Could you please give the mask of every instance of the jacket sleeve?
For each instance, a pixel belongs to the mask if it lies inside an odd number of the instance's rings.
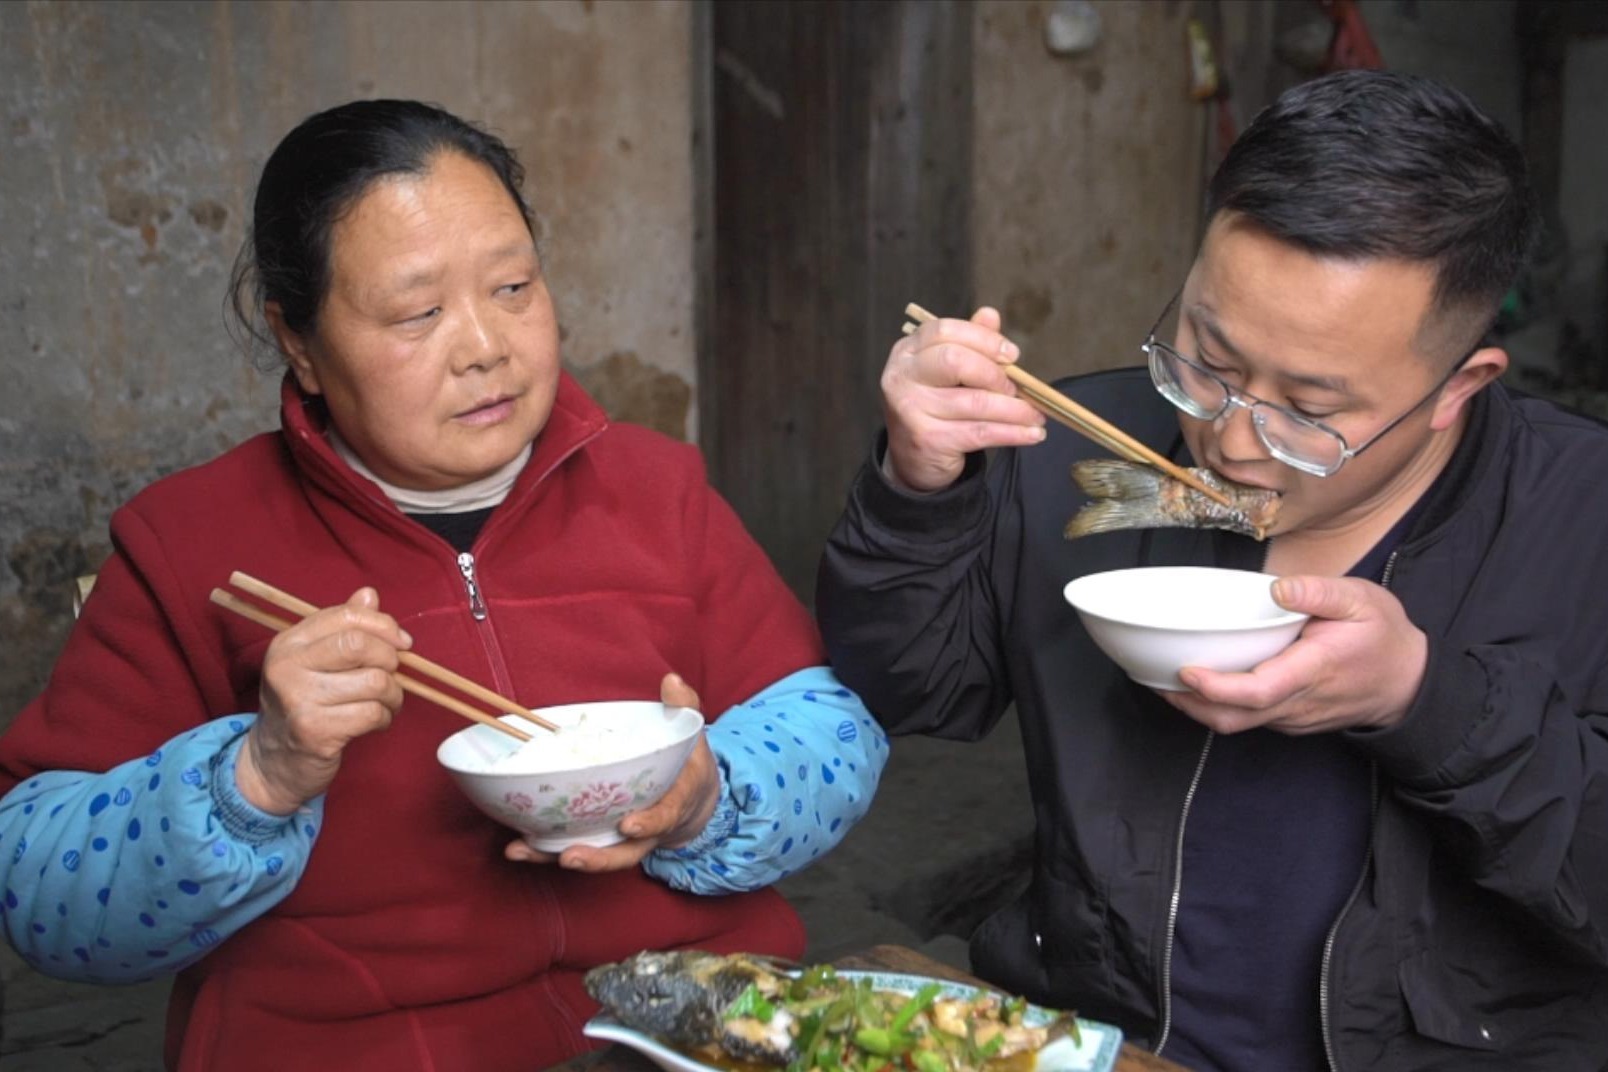
[[[680,852],[654,853],[643,863],[648,872],[680,889],[714,893],[755,889],[800,868],[840,839],[867,809],[886,757],[886,743],[859,701],[824,666],[824,651],[814,622],[730,507],[706,482],[700,462],[683,498],[681,539],[688,550],[689,581],[697,595],[701,666],[686,676],[708,711],[725,712],[707,730],[723,781],[720,808],[699,838]]]
[[[218,719],[104,773],[57,770],[30,777],[0,800],[0,924],[25,961],[46,974],[77,981],[125,983],[183,969],[285,897],[303,872],[322,817],[322,796],[289,818],[260,812],[240,795],[234,779],[234,761],[253,716]]]
[[[702,894],[742,892],[769,885],[804,867],[839,843],[868,810],[888,755],[887,739],[854,694],[841,686],[828,667],[813,667],[788,676],[723,715],[707,731],[721,771],[721,802],[709,824],[695,841],[677,850],[657,850],[644,860],[645,871],[675,888]]]
[[[1350,733],[1353,740],[1378,759],[1403,802],[1426,816],[1441,843],[1466,867],[1475,883],[1511,901],[1587,963],[1608,968],[1608,710],[1583,710],[1559,687],[1554,672],[1512,644],[1487,644],[1458,649],[1432,637],[1425,683],[1403,722],[1387,731]],[[1605,689],[1599,684],[1594,706],[1601,708]],[[1599,682],[1608,668],[1597,668]]]
[[[996,538],[994,501],[1015,463],[1011,452],[1002,452],[985,477],[983,455],[974,454],[954,486],[929,495],[910,495],[891,486],[881,472],[882,441],[856,477],[845,510],[827,541],[817,580],[816,611],[832,666],[892,734],[919,733],[958,739],[976,739],[989,732],[1011,701],[998,600],[991,579]]]
[[[250,824],[268,818],[240,799],[233,783],[234,750],[251,716],[217,718],[239,708],[240,685],[230,680],[215,631],[198,614],[159,538],[139,513],[137,501],[114,514],[111,530],[114,553],[103,567],[42,693],[18,714],[0,741],[0,858],[5,869],[4,928],[17,951],[42,971],[70,978],[127,981],[176,970],[212,950],[217,941],[286,896],[300,876],[317,814],[293,828],[280,820],[270,837]]]

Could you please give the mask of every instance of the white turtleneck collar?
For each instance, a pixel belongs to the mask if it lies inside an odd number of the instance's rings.
[[[514,459],[486,477],[449,489],[432,491],[403,488],[387,482],[372,472],[335,431],[332,425],[327,432],[333,450],[354,472],[377,485],[391,502],[404,514],[446,514],[463,513],[497,506],[503,502],[533,452],[529,443]]]

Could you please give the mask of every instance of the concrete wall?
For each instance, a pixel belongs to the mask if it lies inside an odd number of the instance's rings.
[[[103,561],[109,512],[154,477],[201,460],[277,422],[277,372],[258,374],[225,333],[221,312],[227,274],[239,245],[257,170],[277,139],[309,113],[354,97],[418,96],[489,125],[519,149],[529,169],[527,188],[545,224],[545,245],[569,363],[614,411],[690,439],[697,436],[693,409],[691,124],[688,3],[227,3],[134,0],[117,3],[0,3],[0,219],[7,242],[0,263],[0,373],[0,725],[37,690],[66,633],[71,578]]]
[[[1387,68],[1435,78],[1459,89],[1518,139],[1522,128],[1521,97],[1522,75],[1515,19],[1516,0],[1361,0],[1360,8]]]
[[[1044,26],[1049,16],[1081,7],[1069,0],[983,0],[975,9],[974,292],[978,301],[1002,308],[1008,332],[1025,346],[1025,366],[1047,377],[1139,362],[1138,343],[1162,304],[1183,279],[1195,253],[1208,154],[1208,107],[1189,98],[1184,27],[1193,12],[1217,30],[1236,122],[1243,127],[1275,94],[1301,77],[1274,58],[1275,36],[1305,19],[1315,24],[1320,56],[1331,29],[1317,6],[1285,0],[1220,0],[1216,6],[1174,2],[1096,2],[1101,38],[1087,53],[1057,57],[1044,46]],[[1521,74],[1514,30],[1515,0],[1362,0],[1363,17],[1388,67],[1438,78],[1460,88],[1518,137]],[[1604,97],[1602,68],[1577,44],[1568,67],[1572,153],[1600,153],[1599,139],[1583,138],[1576,129],[1596,119],[1574,103]],[[1598,162],[1581,159],[1575,170],[1578,206],[1601,203]],[[1589,231],[1590,208],[1575,212]]]
[[[1138,344],[1192,263],[1199,226],[1205,107],[1189,97],[1185,28],[1189,5],[1173,2],[1095,4],[1102,31],[1092,50],[1074,55],[1053,55],[1045,45],[1045,20],[1058,10],[1055,0],[985,0],[976,9],[973,175],[974,293],[978,302],[1002,309],[1007,332],[1024,347],[1024,366],[1043,378],[1139,362]]]

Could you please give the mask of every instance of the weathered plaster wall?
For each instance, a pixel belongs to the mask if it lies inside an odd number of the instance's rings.
[[[1185,29],[1189,6],[1175,1],[1097,4],[1102,37],[1091,51],[1073,56],[1055,56],[1045,46],[1044,22],[1056,8],[1052,0],[985,0],[976,9],[973,175],[974,293],[978,302],[1002,309],[1007,332],[1024,347],[1024,365],[1043,378],[1137,363],[1142,336],[1190,267],[1198,233],[1205,109],[1189,97]]]
[[[1388,68],[1436,78],[1459,89],[1517,138],[1521,131],[1521,69],[1515,19],[1516,0],[1480,0],[1476,2],[1451,3],[1434,0],[1404,3],[1400,0],[1361,0],[1360,6],[1372,36]]]
[[[0,725],[37,690],[66,633],[71,579],[103,561],[109,512],[152,478],[204,459],[277,421],[277,373],[258,374],[225,333],[221,311],[227,274],[240,242],[257,169],[277,139],[307,114],[353,97],[400,96],[428,99],[494,128],[520,151],[529,169],[527,189],[539,214],[569,363],[602,399],[627,416],[693,439],[692,233],[689,5],[685,3],[130,2],[0,4],[0,221],[6,241],[0,265],[0,560]]]

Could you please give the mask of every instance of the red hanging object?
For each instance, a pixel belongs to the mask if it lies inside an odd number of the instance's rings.
[[[1347,69],[1383,69],[1384,62],[1369,32],[1360,7],[1356,0],[1318,0],[1334,24],[1334,33],[1331,39],[1325,63],[1325,71],[1330,72]]]

